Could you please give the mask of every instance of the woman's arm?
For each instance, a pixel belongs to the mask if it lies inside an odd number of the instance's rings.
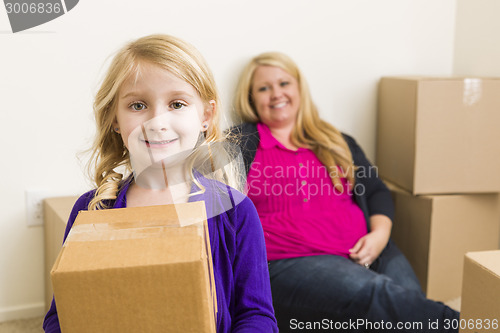
[[[379,177],[378,174],[378,168],[370,163],[360,146],[357,143],[352,137],[345,135],[344,136],[352,153],[353,161],[357,168],[356,175],[356,185],[355,193],[358,197],[357,200],[364,201],[363,204],[367,206],[360,208],[365,209],[368,216],[379,214],[387,216],[391,221],[394,214],[394,207],[390,191]],[[361,206],[362,202],[358,202]]]
[[[234,215],[236,230],[236,250],[233,268],[235,283],[235,310],[233,318],[232,332],[278,332],[277,325],[272,304],[272,299],[265,243],[262,227],[256,210],[251,200],[245,197],[235,208]]]
[[[370,216],[370,221],[371,231],[360,239],[350,251],[350,258],[361,265],[370,264],[378,257],[388,243],[390,236],[392,226],[392,222],[386,215],[377,214]]]
[[[350,258],[362,265],[367,264],[371,264],[380,254],[387,244],[389,240],[392,227],[392,219],[394,212],[394,207],[390,191],[378,176],[378,171],[377,167],[371,164],[360,147],[352,137],[344,135],[352,154],[354,163],[358,168],[357,172],[356,183],[358,187],[355,192],[358,196],[357,200],[369,220],[369,233],[360,239],[351,250]]]

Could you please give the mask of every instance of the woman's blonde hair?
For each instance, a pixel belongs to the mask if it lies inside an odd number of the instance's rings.
[[[271,66],[281,68],[297,80],[301,97],[299,110],[294,128],[291,135],[291,142],[298,147],[306,147],[311,149],[327,169],[333,184],[338,190],[342,191],[341,177],[345,177],[352,187],[355,183],[355,168],[350,150],[341,132],[330,124],[320,119],[318,111],[313,101],[306,81],[295,62],[287,55],[277,52],[267,52],[254,57],[245,67],[238,82],[234,104],[237,113],[243,122],[256,123],[260,121],[258,114],[253,102],[252,89],[253,76],[258,66]],[[341,171],[336,167],[340,167]]]
[[[219,154],[223,153],[225,149],[220,149],[221,145],[215,145],[216,149],[211,148],[210,144],[218,143],[222,140],[223,136],[219,126],[221,105],[214,78],[212,73],[201,54],[191,45],[173,36],[156,34],[140,38],[127,44],[115,55],[96,95],[94,103],[94,111],[96,122],[96,136],[91,151],[91,157],[88,167],[97,188],[94,197],[89,204],[88,210],[108,208],[110,200],[116,199],[122,180],[132,172],[132,168],[129,154],[120,135],[114,131],[113,123],[116,119],[116,109],[119,90],[126,79],[138,72],[141,62],[147,62],[169,71],[193,86],[196,90],[204,103],[209,107],[209,101],[215,101],[209,127],[204,134],[200,145],[204,145],[207,149],[201,149],[199,154],[191,154],[188,162],[191,166],[197,166],[206,169],[207,164],[211,167],[214,177],[240,189],[237,171],[220,173],[227,165],[219,161],[232,161],[231,157],[214,159],[214,149]],[[195,178],[191,167],[189,173],[193,181],[200,187]],[[205,174],[208,170],[200,170]]]

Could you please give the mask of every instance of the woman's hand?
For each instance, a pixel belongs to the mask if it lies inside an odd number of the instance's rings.
[[[385,215],[378,214],[370,216],[370,222],[371,232],[359,239],[357,243],[350,250],[350,258],[355,262],[368,268],[369,265],[378,257],[389,241],[392,225],[392,221]]]

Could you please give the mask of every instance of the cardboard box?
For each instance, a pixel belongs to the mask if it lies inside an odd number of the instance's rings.
[[[465,254],[464,265],[462,299],[460,323],[460,332],[496,332],[500,331],[500,251],[495,251],[473,252]]]
[[[429,298],[441,301],[447,301],[461,296],[463,265],[463,256],[470,251],[496,250],[499,244],[500,208],[498,194],[443,195],[435,196],[415,196],[404,190],[388,183],[395,201],[395,214],[392,232],[392,238],[410,262],[424,290]]]
[[[60,323],[63,332],[215,332],[216,298],[205,207],[203,201],[183,204],[80,212],[55,264],[51,274]]]
[[[48,198],[44,200],[44,232],[45,254],[45,290],[46,308],[47,312],[50,307],[53,296],[53,291],[50,276],[51,269],[61,249],[65,230],[70,213],[74,204],[78,198],[77,196],[69,196],[65,197],[60,197]]]
[[[500,122],[500,78],[467,79],[459,78],[399,77],[383,77],[379,85],[379,98],[377,127],[376,163],[382,177],[408,190],[414,194],[438,194],[500,192],[500,166],[500,131],[498,130]]]

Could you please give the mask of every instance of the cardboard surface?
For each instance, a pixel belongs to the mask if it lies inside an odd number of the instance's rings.
[[[215,332],[216,297],[205,207],[203,201],[183,204],[80,212],[51,273],[62,332]]]
[[[441,301],[447,301],[461,296],[463,265],[463,256],[469,251],[498,250],[500,225],[500,206],[498,194],[441,195],[429,196],[416,196],[387,182],[393,196],[395,204],[395,215],[392,233],[392,238],[408,259],[421,283],[423,289],[429,298]]]
[[[74,204],[78,198],[77,196],[68,196],[66,197],[60,197],[48,198],[44,200],[44,229],[45,263],[45,289],[46,309],[48,312],[53,296],[53,292],[50,274],[52,267],[61,249],[65,230],[70,213]]]
[[[438,194],[500,192],[500,173],[487,171],[500,169],[500,140],[500,92],[500,78],[484,78],[480,79],[460,78],[385,77],[380,82],[377,127],[376,164],[382,177],[415,194]]]
[[[461,313],[460,332],[496,332],[500,331],[500,250],[495,251],[473,252],[465,254],[464,263],[464,268]]]

